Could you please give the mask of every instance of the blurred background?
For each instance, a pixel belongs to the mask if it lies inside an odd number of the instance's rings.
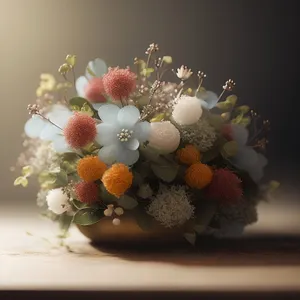
[[[260,114],[271,121],[270,145],[268,150],[269,166],[266,171],[267,179],[276,179],[282,183],[281,196],[282,200],[299,200],[300,161],[298,140],[299,116],[298,82],[299,78],[297,65],[299,51],[296,1],[256,0],[247,1],[229,0],[85,0],[0,0],[0,87],[1,115],[0,122],[1,146],[0,150],[1,166],[0,172],[1,178],[0,185],[1,191],[0,206],[13,208],[20,204],[29,209],[34,209],[37,189],[32,182],[27,190],[13,187],[13,182],[18,173],[12,173],[9,168],[14,165],[22,147],[21,136],[24,124],[28,117],[26,105],[35,101],[35,91],[39,83],[40,73],[51,73],[58,76],[57,70],[67,54],[76,54],[78,59],[76,70],[78,76],[83,73],[88,61],[98,57],[102,58],[110,65],[128,66],[135,56],[142,56],[150,43],[157,42],[164,53],[173,57],[174,67],[184,64],[196,70],[206,71],[207,77],[204,87],[219,93],[225,80],[232,78],[237,82],[236,92],[241,104],[248,104]],[[23,215],[23,209],[18,209],[19,213]]]

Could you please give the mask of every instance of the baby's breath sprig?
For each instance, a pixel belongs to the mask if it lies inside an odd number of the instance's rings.
[[[45,117],[40,110],[38,105],[36,104],[29,104],[27,108],[28,111],[30,115],[37,115],[39,116],[46,121],[50,123],[59,129],[62,130],[62,128],[60,127],[49,119],[50,118]]]
[[[227,80],[223,86],[223,90],[219,96],[218,100],[219,99],[220,100],[224,94],[226,92],[224,91],[229,91],[231,92],[235,86],[236,84],[232,79],[228,79],[230,80]]]
[[[202,71],[198,71],[197,74],[198,80],[199,78],[199,83],[195,93],[196,96],[199,91],[201,87],[203,82],[207,75],[203,72]]]
[[[158,51],[159,51],[159,49],[158,44],[154,43],[152,43],[152,45],[151,43],[145,52],[146,55],[148,55],[147,59],[146,68],[148,68],[150,63],[151,58],[153,54],[154,53]]]

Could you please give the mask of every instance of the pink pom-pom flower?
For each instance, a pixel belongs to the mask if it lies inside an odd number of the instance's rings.
[[[87,84],[85,88],[85,97],[92,103],[101,103],[106,102],[105,93],[103,82],[103,79],[98,77],[94,77],[96,78],[92,78]]]
[[[223,203],[234,203],[242,197],[243,192],[241,186],[241,181],[234,173],[227,169],[216,169],[214,173],[212,181],[206,189],[206,196],[210,198],[215,199]]]
[[[103,76],[103,83],[106,94],[112,97],[113,99],[118,100],[127,99],[130,95],[136,88],[136,77],[135,73],[131,72],[130,69],[121,69],[117,67],[118,68],[110,68],[108,72],[108,73]]]
[[[77,149],[81,148],[92,142],[95,138],[97,133],[95,120],[91,117],[87,115],[80,113],[75,113],[69,120],[63,132],[65,137],[66,141],[72,148]]]
[[[84,203],[91,204],[97,201],[98,199],[98,189],[97,185],[93,182],[86,182],[82,181],[82,182],[76,184],[75,187],[75,193],[79,201],[83,202]]]

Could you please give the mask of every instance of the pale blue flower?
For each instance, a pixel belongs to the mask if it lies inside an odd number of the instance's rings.
[[[33,138],[38,138],[47,141],[51,141],[56,152],[61,153],[71,151],[70,147],[68,145],[65,140],[62,130],[47,121],[43,119],[37,115],[35,115],[27,121],[24,128],[25,133],[28,137]],[[52,109],[44,116],[50,119],[53,123],[57,125],[63,129],[66,125],[69,119],[73,114],[69,109],[64,106],[60,105],[53,105]]]
[[[88,63],[87,69],[89,69],[93,72],[96,77],[101,77],[106,73],[108,69],[106,63],[102,60],[98,58]],[[81,97],[85,98],[85,88],[88,83],[90,79],[94,78],[86,69],[85,76],[80,76],[76,81],[76,90],[79,97]],[[104,103],[91,103],[96,110]]]
[[[265,166],[266,166],[268,162],[266,158],[261,154],[256,151],[250,146],[246,145],[248,140],[249,134],[248,130],[243,126],[236,124],[232,124],[232,132],[233,140],[237,142],[238,146],[238,150],[236,155],[230,159],[231,163],[238,168],[247,172],[254,181],[257,182],[261,180],[264,174],[263,170]]]
[[[97,135],[96,140],[102,147],[99,151],[99,158],[107,164],[111,164],[115,162],[119,162],[128,165],[132,165],[139,159],[139,150],[138,152],[139,145],[147,140],[150,132],[150,124],[147,122],[139,122],[140,112],[135,106],[130,105],[120,108],[116,105],[110,104],[104,104],[99,108],[98,113],[103,123],[97,125]]]
[[[215,107],[219,100],[219,97],[214,92],[210,91],[204,91],[206,92],[201,92],[197,93],[196,97],[200,100],[202,107],[207,109],[211,109]]]

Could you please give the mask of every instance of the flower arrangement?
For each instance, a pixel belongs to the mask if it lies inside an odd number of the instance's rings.
[[[135,58],[133,68],[108,67],[102,59],[90,61],[83,76],[75,77],[76,56],[69,54],[59,71],[65,81],[59,83],[51,74],[42,74],[36,103],[27,107],[31,117],[25,124],[24,150],[17,163],[22,167],[22,175],[15,180],[15,185],[27,186],[29,176],[36,175],[41,188],[38,194],[38,205],[46,208],[45,215],[57,221],[67,230],[72,223],[87,226],[97,223],[104,218],[111,219],[112,226],[122,226],[122,218],[128,213],[143,230],[151,230],[151,226],[157,225],[170,229],[179,228],[188,241],[194,243],[198,235],[209,234],[223,235],[242,232],[243,228],[257,220],[256,205],[279,185],[275,181],[265,184],[260,184],[267,161],[264,155],[270,124],[268,120],[264,120],[246,105],[237,106],[237,96],[232,94],[235,84],[233,80],[227,80],[220,95],[207,90],[202,85],[206,76],[201,70],[195,73],[184,65],[174,70],[170,68],[173,59],[169,56],[160,56],[158,44],[151,44],[146,51],[146,59]],[[69,98],[68,93],[74,87],[77,96]],[[168,76],[174,79],[167,80]]]

